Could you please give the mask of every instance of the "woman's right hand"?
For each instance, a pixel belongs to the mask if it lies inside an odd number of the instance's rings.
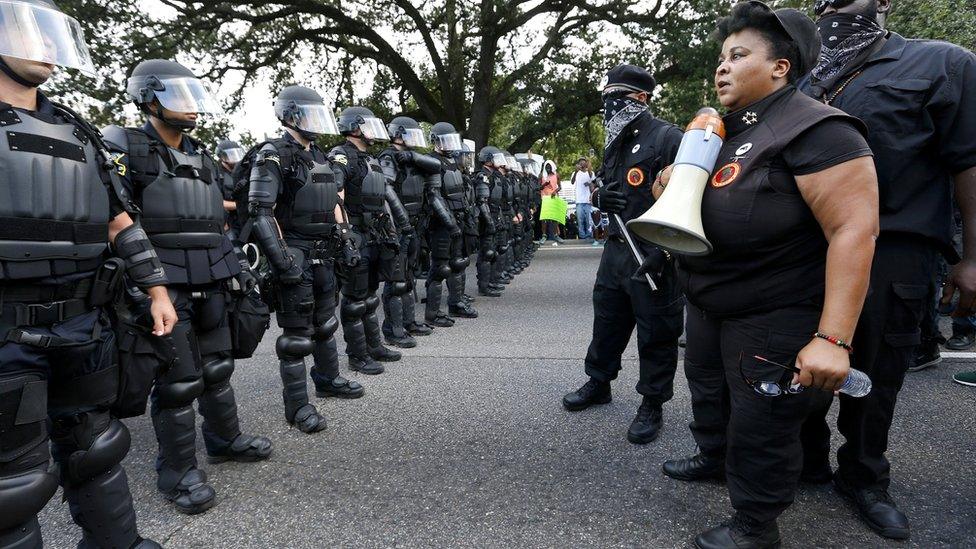
[[[652,194],[656,200],[662,195],[670,179],[673,169],[673,164],[664,168],[661,173],[660,178],[657,178],[652,185]]]

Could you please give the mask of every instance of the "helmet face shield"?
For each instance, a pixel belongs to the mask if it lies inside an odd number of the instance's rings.
[[[243,159],[245,152],[242,148],[229,148],[221,150],[218,154],[219,159],[230,164],[235,164],[239,162]]]
[[[291,123],[299,130],[313,134],[320,135],[338,135],[339,133],[335,117],[331,109],[324,104],[298,104],[292,106],[291,119]]]
[[[151,77],[147,79],[146,86],[152,90],[155,98],[159,101],[160,105],[169,111],[183,113],[189,113],[194,112],[198,113],[219,114],[223,110],[202,80],[190,77],[165,78],[161,79]]]
[[[435,135],[431,137],[434,142],[433,145],[443,151],[449,152],[454,151],[460,151],[463,149],[461,136],[456,133],[447,133],[449,134]]]
[[[0,0],[0,55],[77,69],[82,72],[91,76],[95,76],[95,69],[85,42],[82,29],[78,21],[55,9],[35,4],[8,0]]]
[[[521,173],[521,167],[518,161],[514,157],[510,155],[506,155],[506,162],[510,170]]]
[[[460,158],[463,169],[468,173],[473,173],[475,166],[475,144],[473,140],[465,139],[464,138],[462,146],[463,150]]]
[[[359,123],[359,127],[362,132],[364,138],[373,141],[389,141],[390,138],[386,128],[381,120],[375,117],[366,117]]]
[[[501,153],[493,153],[491,162],[496,168],[500,168],[507,169],[507,161],[505,155]]]
[[[428,145],[423,131],[418,128],[403,128],[400,136],[403,141],[405,146],[412,148],[426,148]]]

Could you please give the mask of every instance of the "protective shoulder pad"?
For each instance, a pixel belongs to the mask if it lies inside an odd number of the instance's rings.
[[[125,128],[114,124],[103,127],[101,132],[106,145],[112,152],[128,153],[129,144],[128,141],[128,133]]]

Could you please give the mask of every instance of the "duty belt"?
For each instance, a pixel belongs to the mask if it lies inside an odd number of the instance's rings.
[[[91,280],[84,280],[77,283],[60,286],[0,286],[0,304],[0,340],[29,345],[43,348],[87,344],[87,342],[76,342],[55,336],[33,333],[22,328],[50,326],[93,310],[86,297],[91,287]],[[62,300],[49,301],[53,296],[72,296]],[[100,329],[97,323],[92,339],[97,339]]]
[[[205,220],[174,218],[141,218],[141,225],[147,234],[200,233],[214,233],[221,234],[223,231],[223,220]]]

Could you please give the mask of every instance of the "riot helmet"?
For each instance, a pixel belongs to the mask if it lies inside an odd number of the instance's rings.
[[[65,14],[50,0],[0,0],[0,55],[30,61],[76,69],[90,76],[95,76],[95,69],[80,25],[77,20]],[[39,82],[37,77],[31,78],[15,71],[1,58],[0,69],[13,80],[26,87],[36,87],[44,83],[46,76]]]
[[[127,81],[127,94],[142,111],[158,118],[170,125],[184,129],[193,129],[196,125],[195,121],[172,120],[165,117],[161,109],[179,113],[220,113],[222,110],[204,82],[196,77],[190,70],[175,61],[159,59],[152,59],[140,63],[134,68]],[[162,108],[157,112],[152,112],[148,107],[155,102]]]
[[[231,140],[222,140],[217,144],[216,151],[218,159],[230,165],[235,165],[243,159],[245,152],[243,148],[236,142]]]
[[[338,119],[338,128],[340,133],[345,136],[350,136],[358,130],[361,132],[360,136],[367,144],[371,144],[375,141],[389,141],[390,137],[383,123],[370,109],[360,106],[348,107],[341,112]]]
[[[460,154],[460,164],[464,172],[470,174],[474,173],[475,167],[475,141],[468,139],[462,139],[462,151]]]
[[[404,116],[393,118],[387,127],[388,133],[391,141],[394,142],[398,139],[402,140],[404,146],[411,148],[424,148],[428,146],[424,133],[419,124],[415,119]]]
[[[434,124],[431,130],[431,144],[435,149],[447,153],[462,151],[462,142],[461,137],[453,125],[447,122],[439,122]]]
[[[312,141],[322,135],[339,135],[338,127],[332,110],[315,90],[302,86],[293,85],[283,88],[273,102],[275,114],[284,127],[289,128],[297,132],[305,139]]]

